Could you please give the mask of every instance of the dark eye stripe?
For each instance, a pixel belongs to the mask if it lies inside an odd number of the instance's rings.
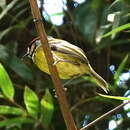
[[[37,40],[39,40],[39,37],[38,37],[34,39],[30,42],[30,43],[28,47],[28,56],[32,58],[33,55],[37,46],[36,43]]]
[[[40,40],[40,37],[38,37],[34,38],[30,43],[29,46],[31,46],[35,41]]]

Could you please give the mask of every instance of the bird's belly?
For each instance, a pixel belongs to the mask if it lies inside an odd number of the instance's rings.
[[[84,64],[79,61],[78,60],[78,64],[79,65],[68,62],[61,61],[57,63],[56,62],[56,66],[59,73],[60,78],[63,79],[69,79],[76,76],[81,75],[85,73],[86,73],[86,64]],[[45,56],[42,50],[37,50],[33,58],[34,63],[35,63],[40,70],[46,73],[50,74],[47,63]],[[70,57],[68,58],[69,57],[65,54],[60,55],[57,53],[55,53],[55,55],[62,59],[68,60],[69,61],[74,62],[76,61],[77,63],[77,59],[75,58]]]
[[[75,65],[71,63],[63,62],[59,62],[56,66],[57,68],[61,79],[69,79],[76,76],[83,74],[80,70],[79,65]]]

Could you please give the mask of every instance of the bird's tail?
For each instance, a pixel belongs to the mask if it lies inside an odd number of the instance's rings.
[[[109,91],[107,82],[99,75],[95,72],[91,66],[89,64],[90,73],[89,74],[95,79],[97,84],[107,93],[109,92],[107,91]]]

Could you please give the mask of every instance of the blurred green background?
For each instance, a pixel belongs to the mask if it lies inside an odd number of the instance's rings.
[[[22,58],[26,52],[29,44],[33,38],[38,37],[33,21],[29,1],[25,0],[20,1],[16,0],[0,0],[0,61],[1,65],[0,84],[1,89],[0,98],[0,129],[11,130],[45,129],[46,130],[62,130],[66,129],[59,107],[59,105],[55,96],[54,88],[50,76],[42,72],[34,65],[30,59],[26,57]],[[130,1],[128,0],[72,0],[57,0],[53,1],[47,0],[39,0],[38,3],[46,31],[47,34],[56,38],[60,38],[68,41],[73,44],[78,46],[84,50],[92,66],[98,74],[99,74],[109,83],[110,91],[109,95],[126,97],[130,97],[130,62],[129,58],[130,48]],[[66,93],[72,114],[78,128],[81,128],[98,117],[120,104],[123,101],[100,97],[95,92],[104,93],[100,88],[96,86],[92,79],[86,75],[85,75],[69,81],[62,81],[67,89]],[[119,111],[93,126],[90,130],[130,130],[130,105],[127,105]]]

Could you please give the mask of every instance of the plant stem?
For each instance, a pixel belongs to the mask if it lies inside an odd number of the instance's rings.
[[[54,62],[50,47],[49,46],[46,34],[43,23],[38,6],[36,0],[29,0],[31,8],[32,13],[34,20],[37,31],[39,34],[45,56],[47,60],[49,70],[51,74],[51,77],[53,81],[56,91],[57,97],[58,95],[58,99],[60,106],[60,110],[61,108],[62,114],[64,119],[68,130],[77,130],[76,126],[71,113],[70,114],[69,106],[67,102],[63,88],[60,80],[59,77],[56,67],[56,66],[53,65]]]
[[[104,114],[95,120],[91,122],[87,125],[80,129],[81,130],[86,130],[91,127],[93,126],[98,122],[102,120],[108,116],[112,114],[123,107],[125,105],[129,103],[130,103],[130,101],[128,101],[126,102],[121,104],[108,112]]]

